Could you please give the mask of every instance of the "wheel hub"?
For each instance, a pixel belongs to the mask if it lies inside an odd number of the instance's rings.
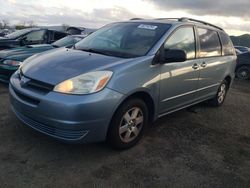
[[[135,107],[133,108],[128,110],[124,115],[121,121],[119,131],[120,137],[122,141],[127,143],[135,139],[139,134],[142,128],[143,122],[143,114],[141,109],[137,107]]]
[[[241,74],[242,77],[246,77],[247,76],[247,72],[246,71],[242,71]]]
[[[129,122],[129,127],[133,127],[136,126],[136,119],[131,119]]]

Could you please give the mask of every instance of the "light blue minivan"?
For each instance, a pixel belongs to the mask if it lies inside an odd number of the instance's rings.
[[[213,106],[221,106],[225,100],[226,94],[232,83],[236,64],[236,54],[229,36],[220,28],[208,23],[187,18],[173,19],[165,19],[148,20],[138,19],[115,23],[105,26],[76,44],[73,48],[62,48],[39,54],[27,59],[23,65],[11,78],[9,87],[11,103],[13,110],[19,119],[27,125],[38,131],[60,140],[73,143],[95,142],[108,140],[110,144],[116,148],[128,148],[136,144],[142,136],[146,126],[160,117],[173,112],[201,102],[208,99]]]

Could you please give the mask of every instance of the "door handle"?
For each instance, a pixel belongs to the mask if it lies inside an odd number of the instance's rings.
[[[196,70],[197,69],[199,68],[199,65],[196,63],[191,67]]]
[[[205,68],[207,66],[206,62],[202,62],[201,67]]]

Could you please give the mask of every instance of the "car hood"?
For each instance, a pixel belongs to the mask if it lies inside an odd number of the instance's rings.
[[[63,81],[71,78],[91,71],[102,70],[111,70],[111,67],[129,61],[129,59],[125,59],[121,58],[108,56],[76,50],[72,49],[60,48],[40,54],[35,57],[30,59],[25,62],[23,68],[22,66],[22,71],[25,76],[29,78],[44,82],[50,84],[55,85]]]
[[[7,50],[4,50],[0,51],[0,58],[5,59],[9,59],[14,60],[23,61],[27,58],[37,53],[39,53],[43,52],[47,50],[53,49],[53,46],[49,44],[43,44],[39,45],[33,45],[22,47],[15,48]]]
[[[2,42],[15,41],[15,39],[8,38],[4,37],[0,37],[0,44]]]

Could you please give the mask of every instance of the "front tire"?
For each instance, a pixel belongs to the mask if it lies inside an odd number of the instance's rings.
[[[225,100],[227,93],[227,92],[229,88],[229,82],[228,84],[227,80],[224,80],[221,84],[219,88],[215,97],[209,101],[210,104],[215,107],[219,107],[222,106]]]
[[[107,138],[110,144],[116,149],[126,149],[131,147],[135,145],[141,138],[143,134],[145,128],[148,122],[148,110],[146,105],[141,99],[133,98],[126,101],[119,107],[114,116],[111,122],[108,133],[108,138]]]

